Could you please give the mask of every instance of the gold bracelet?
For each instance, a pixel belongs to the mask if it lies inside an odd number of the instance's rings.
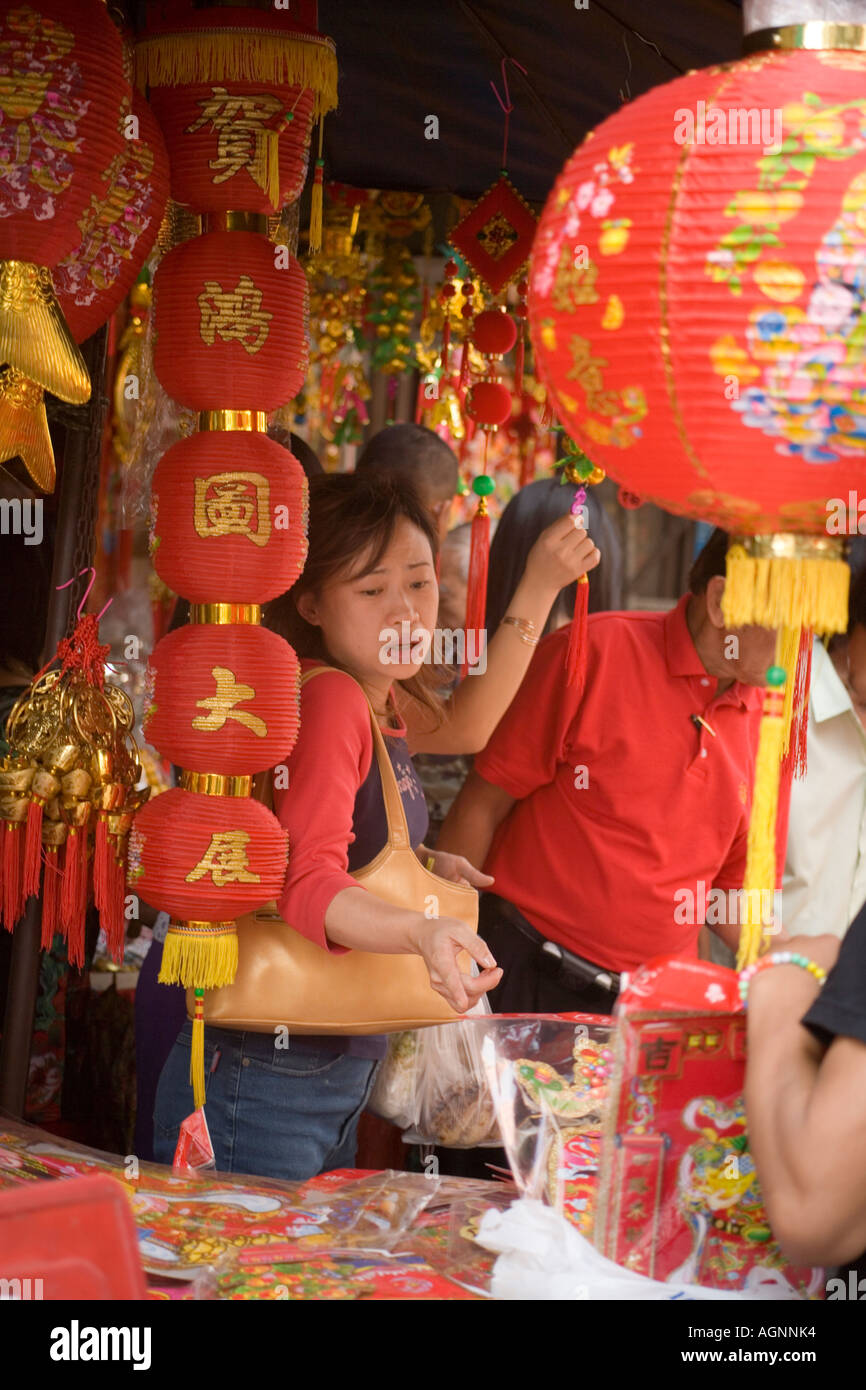
[[[532,621],[509,615],[503,618],[502,623],[512,625],[516,628],[521,641],[533,647],[538,644],[538,631],[536,625]]]

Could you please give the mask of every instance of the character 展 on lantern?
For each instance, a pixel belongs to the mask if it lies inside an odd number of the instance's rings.
[[[262,307],[262,291],[245,272],[240,277],[234,290],[225,289],[216,281],[205,281],[204,288],[198,299],[201,317],[200,332],[202,340],[209,346],[214,344],[217,335],[225,342],[238,341],[251,356],[265,345],[273,315]]]
[[[185,881],[192,884],[209,875],[218,889],[229,883],[259,883],[262,876],[251,871],[246,850],[250,835],[242,831],[213,832],[208,848],[202,858],[186,876]]]
[[[203,538],[231,535],[245,536],[258,546],[266,545],[271,533],[268,479],[255,472],[211,474],[208,478],[195,478],[195,531]]]

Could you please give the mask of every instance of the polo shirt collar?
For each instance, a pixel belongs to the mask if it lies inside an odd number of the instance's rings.
[[[669,674],[674,677],[705,678],[708,674],[697,652],[687,624],[686,611],[691,594],[686,594],[678,601],[677,605],[666,614],[664,620],[664,633],[666,664]],[[735,682],[720,698],[750,709],[759,707],[762,701],[762,689],[739,682]]]
[[[849,695],[836,671],[831,658],[820,640],[816,640],[813,648],[811,690],[810,696],[811,710],[815,721],[819,723],[846,713],[854,713]]]

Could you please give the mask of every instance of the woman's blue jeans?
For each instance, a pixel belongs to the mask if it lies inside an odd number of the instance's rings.
[[[277,1047],[275,1035],[226,1030],[208,1026],[205,1031],[206,1116],[218,1171],[302,1181],[334,1168],[354,1166],[358,1123],[373,1086],[377,1062],[340,1053],[294,1050]],[[192,1024],[187,1020],[160,1075],[154,1113],[154,1149],[156,1161],[171,1165],[181,1123],[195,1109],[189,1077]]]

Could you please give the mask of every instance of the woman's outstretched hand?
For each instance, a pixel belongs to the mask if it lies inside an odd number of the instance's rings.
[[[494,878],[476,868],[463,856],[446,851],[428,850],[422,846],[417,853],[424,865],[430,857],[434,860],[433,871],[439,876],[449,881],[481,889],[489,888],[494,883]]]
[[[601,558],[600,552],[579,522],[579,518],[569,514],[559,518],[544,530],[532,546],[526,562],[525,576],[540,585],[545,585],[557,593],[597,566]]]
[[[432,986],[457,1013],[465,1013],[475,1005],[482,996],[500,982],[502,973],[486,943],[461,921],[446,917],[430,920],[419,917],[419,925],[412,935],[413,949],[424,959]],[[458,965],[458,956],[464,951],[480,966],[480,973],[474,977],[462,974]]]

